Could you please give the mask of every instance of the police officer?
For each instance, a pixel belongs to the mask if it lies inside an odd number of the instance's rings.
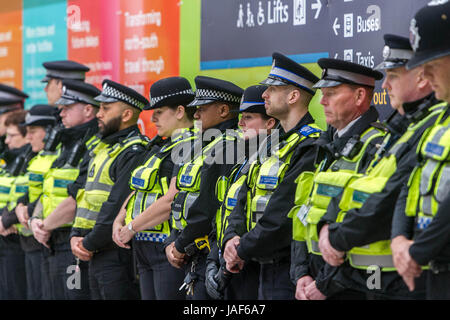
[[[323,69],[322,79],[313,87],[322,89],[321,105],[323,105],[327,123],[329,127],[318,140],[319,152],[316,162],[318,168],[315,173],[314,182],[310,195],[302,204],[300,200],[306,189],[306,179],[300,178],[297,186],[299,195],[296,203],[298,210],[291,213],[293,220],[293,231],[294,239],[292,243],[293,253],[291,264],[292,279],[296,285],[296,298],[303,300],[323,299],[331,294],[326,291],[326,280],[318,276],[325,263],[321,257],[318,245],[318,237],[316,233],[316,226],[320,219],[325,213],[329,205],[336,205],[333,201],[338,201],[342,195],[343,188],[351,179],[354,174],[364,172],[377,151],[377,144],[381,144],[384,134],[384,130],[380,129],[381,125],[378,121],[378,113],[375,107],[371,105],[375,81],[381,79],[383,75],[379,72],[363,66],[342,60],[324,58],[318,61],[319,66]],[[357,298],[356,293],[346,292],[345,297]],[[345,298],[342,293],[339,298]]]
[[[239,196],[246,196],[249,202],[244,206],[237,205],[231,214],[224,238],[224,255],[227,269],[232,272],[238,272],[246,261],[257,260],[260,264],[260,274],[258,299],[294,299],[295,289],[289,278],[290,256],[290,240],[292,236],[292,223],[287,214],[294,205],[295,193],[291,191],[295,188],[295,179],[304,171],[313,171],[316,151],[314,143],[320,132],[308,110],[308,106],[315,93],[313,86],[319,79],[307,69],[280,53],[274,53],[272,68],[267,79],[261,83],[269,86],[263,94],[267,114],[279,120],[282,128],[281,138],[279,144],[273,144],[270,157],[260,163],[254,162],[248,180],[250,195],[240,193]],[[239,220],[233,221],[234,211],[237,218],[245,213],[249,226],[245,229],[241,229]]]
[[[77,210],[75,220],[72,228],[70,244],[73,254],[82,261],[89,261],[89,281],[92,299],[138,299],[138,290],[135,281],[131,251],[117,247],[112,240],[112,225],[123,203],[130,193],[129,183],[131,172],[141,162],[148,139],[140,134],[137,124],[140,113],[148,103],[147,99],[132,89],[110,80],[104,80],[102,93],[95,98],[100,104],[100,109],[97,115],[101,137],[101,141],[93,150],[84,187],[77,192]]]
[[[186,279],[181,289],[186,288],[188,299],[209,299],[205,287],[205,273],[207,253],[210,242],[216,238],[210,234],[215,215],[220,205],[215,191],[220,181],[226,180],[232,168],[239,160],[237,144],[240,138],[237,132],[238,114],[239,103],[243,92],[241,88],[230,82],[224,80],[198,75],[195,79],[196,87],[196,97],[187,107],[198,107],[194,115],[195,119],[201,121],[201,128],[203,136],[194,147],[194,155],[181,166],[177,176],[177,187],[179,191],[172,205],[172,217],[174,229],[167,241],[166,253],[170,263],[177,267],[183,266],[186,258],[188,262],[186,269]]]
[[[448,36],[450,29],[450,3],[445,0],[440,3],[432,2],[417,12],[411,22],[410,33],[411,44],[414,51],[414,55],[407,64],[407,68],[412,70],[419,66],[423,67],[424,76],[431,84],[437,98],[443,100],[446,106],[430,130],[423,137],[417,150],[418,163],[410,177],[407,186],[397,202],[392,229],[392,248],[395,266],[410,290],[414,290],[417,286],[417,277],[423,274],[422,269],[429,269],[426,275],[426,299],[450,299],[450,243],[449,239],[450,229],[450,216],[448,208],[450,204],[450,198],[448,190],[449,183],[447,174],[448,162],[446,154],[449,146],[449,141],[446,137],[448,132],[450,95],[450,40]],[[406,198],[402,196],[405,190]]]
[[[399,119],[395,115],[388,120],[387,125],[389,132],[378,151],[375,159],[363,176],[349,183],[346,187],[338,209],[329,210],[317,229],[320,234],[319,246],[325,260],[332,266],[343,265],[334,272],[332,283],[336,286],[342,286],[364,293],[368,299],[407,299],[423,297],[423,286],[411,294],[395,271],[389,246],[390,232],[394,206],[402,185],[407,182],[408,176],[415,164],[415,151],[420,137],[440,111],[434,110],[437,102],[431,95],[431,87],[421,72],[408,72],[404,67],[413,53],[404,38],[389,35],[385,36],[384,61],[378,68],[387,69],[386,78],[383,84],[392,99],[393,107],[402,115]],[[380,283],[372,281],[368,278],[375,272],[380,275]],[[347,252],[348,261],[343,263],[342,257],[343,252]]]
[[[26,191],[26,186],[24,174],[29,161],[34,155],[26,139],[26,128],[22,125],[25,120],[26,111],[21,110],[19,111],[11,112],[6,119],[5,123],[6,129],[6,144],[8,145],[9,153],[12,157],[10,162],[7,158],[7,164],[0,176],[0,207],[2,211],[0,230],[2,235],[0,238],[1,254],[0,269],[0,297],[3,299],[19,299],[23,300],[27,298],[26,285],[25,258],[20,243],[20,234],[24,235],[24,230],[20,224],[10,225],[16,221],[15,214],[10,211],[15,207],[17,201]]]
[[[0,157],[7,148],[5,142],[6,126],[5,128],[4,122],[9,112],[16,111],[14,110],[24,109],[24,105],[25,101],[28,97],[28,95],[22,91],[8,85],[0,84]],[[4,162],[0,164],[4,166]]]
[[[164,252],[164,240],[169,236],[171,227],[170,223],[171,204],[176,193],[176,176],[179,171],[174,171],[174,161],[180,163],[177,159],[177,151],[186,147],[190,150],[192,143],[198,138],[193,129],[193,115],[195,110],[185,107],[193,100],[195,95],[188,80],[181,77],[168,77],[155,82],[150,89],[150,104],[145,110],[153,110],[152,121],[158,130],[157,135],[165,138],[163,145],[156,150],[152,149],[146,154],[143,165],[137,167],[132,173],[129,187],[135,192],[126,200],[122,209],[115,220],[113,228],[113,239],[118,246],[126,248],[131,247],[127,244],[133,238],[132,245],[136,259],[139,276],[141,295],[142,300],[184,300],[185,292],[178,290],[184,278],[183,270],[173,267],[168,261]]]
[[[217,241],[210,243],[211,247],[211,252],[209,252],[206,273],[206,288],[209,295],[214,299],[237,300],[255,300],[258,296],[259,264],[254,261],[249,261],[239,273],[233,276],[230,272],[226,270],[225,262],[221,253],[222,241],[224,232],[228,224],[228,217],[236,205],[239,192],[245,183],[250,167],[253,162],[259,156],[258,151],[261,147],[267,154],[267,150],[270,145],[270,135],[278,123],[276,119],[267,115],[264,105],[264,100],[261,96],[268,87],[261,85],[255,85],[245,89],[240,106],[241,117],[238,123],[241,129],[245,142],[245,159],[243,163],[239,163],[233,168],[232,172],[228,178],[227,184],[220,197],[222,201],[220,211],[216,220],[216,227]],[[245,216],[243,216],[243,225],[246,225]]]
[[[63,80],[63,94],[56,102],[60,107],[60,117],[65,128],[55,137],[50,137],[46,143],[46,151],[58,151],[58,156],[53,162],[49,170],[44,176],[43,193],[41,200],[43,210],[42,217],[34,217],[30,224],[36,239],[51,250],[44,249],[45,259],[48,263],[48,276],[51,284],[50,289],[51,299],[89,299],[87,267],[84,263],[79,265],[81,269],[81,288],[70,288],[67,284],[68,277],[72,275],[67,268],[71,265],[75,265],[75,259],[70,251],[69,236],[74,215],[75,201],[78,190],[80,189],[80,169],[87,160],[82,158],[87,155],[89,150],[98,140],[95,136],[98,130],[96,115],[98,108],[98,103],[93,99],[101,92],[95,86],[80,81],[70,80]],[[86,175],[86,169],[81,170]]]
[[[35,105],[29,111],[26,116],[24,125],[27,131],[26,138],[31,147],[33,154],[37,154],[29,162],[27,170],[27,177],[21,185],[16,179],[16,185],[28,190],[25,195],[17,200],[17,206],[10,212],[15,214],[17,219],[10,223],[16,223],[20,222],[23,226],[23,231],[20,235],[20,243],[25,255],[25,262],[27,289],[27,300],[42,300],[41,264],[42,266],[42,245],[36,241],[30,232],[26,232],[26,229],[31,229],[28,223],[28,217],[32,215],[32,207],[28,203],[34,203],[42,192],[42,182],[43,176],[34,174],[36,170],[48,170],[46,158],[55,159],[55,154],[48,155],[43,151],[44,145],[44,138],[46,134],[46,129],[54,125],[56,121],[55,112],[57,108],[47,105]]]
[[[86,66],[77,62],[69,60],[63,60],[59,61],[54,61],[44,62],[43,66],[46,70],[46,76],[40,81],[46,83],[46,85],[44,89],[47,95],[48,103],[50,105],[56,105],[56,103],[62,94],[62,86],[63,88],[62,80],[66,79],[70,80],[81,81],[85,81],[85,73],[91,69]]]

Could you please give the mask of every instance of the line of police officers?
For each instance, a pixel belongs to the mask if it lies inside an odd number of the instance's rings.
[[[267,79],[244,90],[229,81],[203,76],[195,77],[196,90],[182,77],[163,78],[151,86],[149,100],[130,88],[106,79],[101,91],[83,81],[88,68],[73,61],[45,62],[48,105],[35,105],[27,112],[22,110],[26,94],[10,86],[0,85],[1,134],[5,137],[2,147],[3,168],[0,177],[0,299],[295,299],[304,300],[335,299],[450,299],[450,256],[449,173],[450,140],[448,110],[450,96],[450,2],[431,3],[419,11],[411,22],[411,39],[385,34],[384,61],[375,68],[386,72],[382,87],[387,90],[394,112],[381,124],[375,107],[370,106],[376,81],[384,78],[382,72],[350,62],[325,58],[317,61],[323,72],[321,78],[280,53],[273,53],[273,64]],[[307,109],[318,88],[322,91],[321,101],[329,129],[321,131]],[[137,123],[141,110],[153,110],[152,119],[158,134],[152,141],[140,134]]]

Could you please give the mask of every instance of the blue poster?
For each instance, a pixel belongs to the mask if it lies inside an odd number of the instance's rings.
[[[66,16],[67,4],[66,0],[24,0],[23,5],[23,73],[23,90],[31,97],[27,99],[26,108],[28,109],[36,104],[42,103],[47,104],[47,98],[44,90],[46,83],[40,82],[44,77],[46,72],[42,64],[47,61],[63,60],[67,60],[67,33]]]

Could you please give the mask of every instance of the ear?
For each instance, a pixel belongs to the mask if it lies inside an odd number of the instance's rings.
[[[133,119],[134,113],[132,112],[134,111],[129,108],[125,108],[122,112],[122,123],[126,123]]]
[[[177,120],[182,120],[185,114],[185,107],[181,105],[179,105],[176,110],[175,112],[175,116]]]
[[[300,100],[301,93],[300,90],[296,89],[294,89],[290,91],[287,98],[288,98],[288,104],[292,105],[293,104]]]
[[[357,87],[354,93],[355,104],[358,106],[361,106],[364,102],[367,96],[367,91],[363,88],[361,87]]]
[[[268,118],[270,119],[266,120],[266,129],[269,130],[273,129],[274,128],[276,124],[276,120],[273,118]]]
[[[218,106],[218,112],[220,117],[223,118],[227,118],[230,113],[230,107],[226,104],[222,104]]]
[[[423,68],[417,68],[420,70],[418,70],[416,79],[417,87],[418,89],[422,90],[428,86],[429,85],[429,81],[424,77],[424,72]]]

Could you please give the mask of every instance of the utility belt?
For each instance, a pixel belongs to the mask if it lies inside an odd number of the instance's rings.
[[[433,260],[429,262],[429,270],[435,274],[450,272],[450,262],[437,262]]]
[[[54,245],[63,243],[67,243],[71,241],[70,240],[71,227],[62,227],[52,230],[51,236],[50,239],[50,243]]]
[[[210,251],[210,246],[207,234],[206,236],[197,238],[191,243],[184,248],[185,250],[186,255],[190,257],[197,256],[195,255],[202,254],[208,254]]]
[[[275,266],[284,264],[289,263],[290,263],[291,259],[290,260],[290,255],[283,255],[285,256],[281,256],[273,258],[253,258],[250,260],[255,261],[262,265],[268,265],[270,264]]]

